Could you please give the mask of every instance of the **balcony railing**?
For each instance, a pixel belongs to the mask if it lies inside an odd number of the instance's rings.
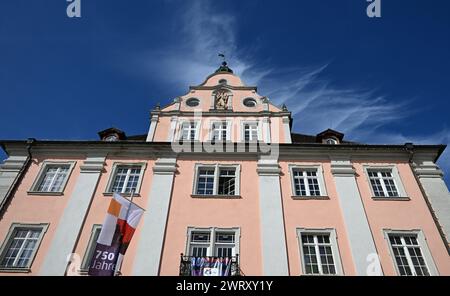
[[[230,257],[214,257],[210,256],[202,257],[185,256],[181,253],[180,264],[180,276],[240,276],[241,274],[239,263],[239,257],[238,255]]]

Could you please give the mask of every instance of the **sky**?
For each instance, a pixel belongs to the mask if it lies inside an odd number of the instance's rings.
[[[344,133],[347,140],[376,144],[450,144],[450,73],[450,2],[445,0],[381,0],[381,18],[369,18],[366,13],[367,0],[298,0],[292,1],[238,0],[151,0],[81,0],[81,18],[69,18],[66,13],[68,3],[64,0],[0,0],[0,139],[24,139],[29,138],[63,140],[98,140],[97,132],[114,125],[131,135],[148,133],[149,111],[158,103],[165,104],[186,93],[189,86],[199,84],[220,65],[221,59],[217,56],[219,52],[225,54],[230,67],[249,85],[257,85],[259,94],[267,96],[276,104],[286,104],[294,118],[294,132],[316,134],[330,127]],[[450,176],[450,148],[443,155],[438,163]],[[0,160],[7,156],[0,152]]]

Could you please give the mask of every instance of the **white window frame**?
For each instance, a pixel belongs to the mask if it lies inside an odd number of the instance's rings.
[[[336,230],[333,228],[317,229],[301,228],[297,228],[297,237],[299,245],[301,265],[302,269],[302,275],[313,276],[333,276],[344,275],[342,266],[337,238]],[[323,234],[329,235],[330,239],[331,246],[334,264],[335,266],[336,274],[322,274],[322,268],[320,260],[320,255],[319,256],[318,264],[321,274],[307,274],[305,265],[303,247],[303,243],[301,237],[302,234],[313,235],[325,235]],[[316,254],[320,254],[318,249],[316,246]]]
[[[369,186],[373,199],[381,199],[386,200],[393,199],[391,200],[400,199],[409,199],[404,188],[403,183],[400,176],[396,164],[377,165],[373,165],[365,164],[363,166],[368,186]],[[375,196],[375,191],[374,193],[373,187],[370,181],[369,171],[390,171],[395,185],[398,193],[398,196],[389,197],[386,193],[388,192],[383,181],[381,184],[383,191],[386,196]]]
[[[136,187],[135,194],[139,194],[140,192],[145,170],[146,170],[147,163],[143,163],[141,162],[137,163],[133,163],[115,162],[112,167],[108,182],[105,193],[103,194],[108,195],[109,195],[113,194],[112,187],[119,167],[141,167],[139,178],[138,182]],[[129,195],[132,193],[119,192],[120,194],[125,195]],[[126,187],[125,184],[126,184],[128,180],[126,179],[124,183],[124,187],[122,190]]]
[[[226,138],[225,140],[223,139],[216,141],[218,142],[231,141],[231,130],[232,122],[228,120],[211,120],[209,124],[209,141],[211,141],[213,140],[214,132],[214,124],[221,124],[225,123],[226,125]]]
[[[97,240],[95,240],[95,233],[98,231],[100,233],[102,226],[102,224],[94,224],[92,228],[90,236],[84,255],[81,267],[80,266],[80,271],[84,272],[88,272],[90,262],[88,262],[89,258],[90,257],[94,256],[95,248],[97,243],[98,237],[97,235]]]
[[[324,140],[325,142],[325,144],[332,145],[336,145],[340,142],[335,138],[333,137],[329,137]],[[328,143],[330,141],[333,143]]]
[[[241,125],[240,132],[241,130],[240,137],[240,141],[242,142],[246,142],[245,137],[245,125],[256,125],[257,131],[257,137],[256,141],[259,141],[257,142],[262,141],[263,137],[262,136],[262,131],[260,121],[256,120],[243,120],[245,121],[241,121]],[[247,141],[250,142],[254,141],[256,140],[250,140],[252,141]]]
[[[76,161],[44,161],[35,180],[27,194],[40,195],[61,195],[63,194],[71,174],[76,163]],[[38,189],[40,185],[43,181],[47,171],[49,167],[53,167],[54,166],[68,166],[68,170],[67,174],[62,183],[59,191],[39,191]],[[56,178],[56,173],[55,176]]]
[[[190,127],[190,131],[195,130],[194,141],[198,141],[200,137],[200,132],[201,122],[198,120],[193,120],[183,119],[178,122],[178,123],[176,139],[179,141],[185,141],[187,142],[192,140],[188,139],[190,140],[182,140],[183,131],[182,131],[184,123],[189,123],[187,124],[194,123],[196,128],[192,129]]]
[[[0,248],[0,263],[6,255],[6,253],[10,246],[14,237],[13,236],[18,230],[23,229],[40,229],[41,231],[38,238],[34,249],[32,253],[29,258],[28,264],[24,267],[0,267],[0,271],[7,272],[15,272],[13,271],[22,272],[28,272],[30,269],[34,260],[43,238],[47,230],[49,225],[48,223],[34,224],[12,223],[6,236]],[[21,254],[20,250],[18,254]]]
[[[296,199],[318,199],[328,197],[324,176],[324,172],[322,164],[311,165],[307,165],[289,164],[288,166],[289,170],[291,183],[292,197]],[[295,188],[294,175],[294,170],[315,170],[317,175],[317,179],[319,184],[320,194],[319,196],[309,195],[304,196],[296,194]],[[307,192],[309,192],[309,188],[307,188]]]
[[[397,275],[401,275],[399,269],[395,260],[395,256],[393,250],[389,237],[389,235],[408,236],[416,236],[424,260],[428,269],[430,276],[438,276],[439,274],[437,269],[432,255],[429,249],[426,238],[422,230],[418,229],[410,230],[403,230],[383,229],[383,234],[389,249],[389,254],[391,257],[391,261],[394,266]],[[410,257],[409,252],[404,253],[406,254],[409,265],[412,263]],[[412,268],[413,275],[415,275],[415,270],[416,269]]]
[[[197,163],[199,164],[195,164],[195,169],[192,195],[197,196],[203,196],[207,197],[212,196],[212,197],[217,196],[221,196],[233,198],[231,197],[236,196],[240,196],[240,180],[241,168],[240,164],[203,164]],[[235,168],[235,195],[219,195],[218,193],[219,181],[219,177],[220,169],[224,169],[228,168]],[[199,170],[204,168],[208,169],[214,169],[214,181],[213,194],[209,195],[205,194],[197,194],[198,179],[199,175]]]
[[[191,256],[190,250],[191,248],[191,236],[192,232],[210,232],[210,239],[209,246],[207,249],[207,257],[213,257],[215,250],[215,236],[217,232],[223,232],[234,233],[235,237],[234,249],[232,251],[232,256],[234,257],[239,255],[240,245],[240,227],[232,227],[228,228],[216,227],[188,227],[187,232],[187,240],[185,251],[185,256]]]

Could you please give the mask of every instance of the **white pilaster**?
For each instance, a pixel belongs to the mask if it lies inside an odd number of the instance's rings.
[[[171,117],[170,128],[168,138],[168,142],[173,142],[175,139],[176,128],[178,120],[178,116],[173,116]]]
[[[260,209],[261,227],[262,247],[263,275],[268,276],[285,276],[289,275],[287,254],[285,236],[285,231],[283,215],[282,200],[280,185],[280,169],[277,160],[259,160],[257,170],[259,177]]]
[[[428,200],[441,227],[445,235],[448,243],[450,240],[450,194],[443,178],[443,173],[433,161],[417,161],[416,159],[414,166],[414,170],[428,198]]]
[[[271,143],[271,135],[270,122],[270,118],[268,117],[264,117],[263,120],[264,139],[264,142],[267,143]]]
[[[146,141],[147,142],[153,142],[155,133],[159,119],[159,117],[158,115],[154,115],[151,117],[151,121],[149,130],[148,135]]]
[[[285,143],[289,143],[290,144],[292,143],[291,136],[291,132],[289,124],[290,124],[290,120],[289,117],[285,116],[282,119],[283,128],[285,137]]]
[[[69,200],[60,220],[57,225],[50,225],[50,227],[56,227],[56,231],[40,271],[40,275],[51,276],[61,276],[65,274],[67,266],[67,256],[74,251],[75,245],[81,230],[97,185],[100,176],[103,169],[105,158],[104,156],[89,156],[80,167],[81,171]]]
[[[134,258],[133,275],[144,276],[158,276],[165,234],[172,191],[173,180],[176,169],[176,158],[162,158],[157,160],[153,169],[153,178],[149,197],[145,212],[143,216],[142,234],[139,239],[136,257]]]
[[[341,207],[350,245],[350,247],[357,275],[368,275],[368,270],[369,264],[374,264],[370,260],[375,253],[378,257],[375,245],[359,191],[355,176],[355,171],[347,157],[340,159],[331,159],[331,171],[333,175]],[[381,267],[377,269],[382,273]]]

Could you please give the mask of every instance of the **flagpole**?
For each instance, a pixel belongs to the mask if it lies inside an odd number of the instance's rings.
[[[134,187],[131,191],[130,199],[129,201],[130,203],[127,210],[125,220],[125,226],[123,227],[126,227],[126,222],[127,224],[129,214],[131,207],[133,204],[134,194],[135,190]],[[121,264],[118,267],[117,271],[115,272],[115,276],[119,276],[121,273],[121,271],[122,261],[118,263]],[[123,236],[123,235],[122,235],[121,240],[122,242]]]

